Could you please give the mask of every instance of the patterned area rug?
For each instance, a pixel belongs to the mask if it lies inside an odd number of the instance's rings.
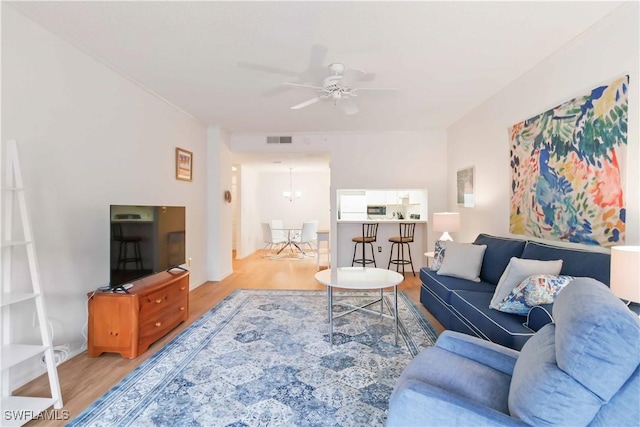
[[[362,312],[350,313],[334,321],[334,346],[328,344],[327,300],[325,291],[287,291],[237,290],[190,326],[72,421],[69,426],[382,426],[385,422],[388,400],[397,379],[409,361],[424,348],[435,343],[436,332],[404,293],[398,293],[399,327],[398,347],[394,345],[393,320]],[[361,303],[380,294],[364,292],[334,292],[335,302]],[[386,313],[393,304],[393,294],[385,294]],[[334,314],[346,309],[336,304]]]

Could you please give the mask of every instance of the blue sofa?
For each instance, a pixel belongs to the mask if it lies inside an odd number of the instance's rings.
[[[414,426],[495,425],[640,426],[640,320],[602,283],[590,278],[581,278],[572,281],[559,293],[553,307],[554,322],[543,327],[525,343],[520,352],[469,335],[448,331],[441,334],[434,346],[423,350],[403,371],[390,398],[387,426]]]
[[[420,301],[437,319],[446,329],[461,332],[486,339],[517,350],[521,349],[525,342],[541,327],[552,321],[550,314],[551,305],[532,309],[527,317],[490,309],[489,305],[497,284],[512,257],[542,260],[563,260],[561,274],[579,277],[591,277],[609,286],[610,254],[554,246],[538,242],[480,234],[473,243],[486,246],[480,274],[481,282],[473,282],[468,280],[440,275],[425,266],[419,271],[422,283]]]

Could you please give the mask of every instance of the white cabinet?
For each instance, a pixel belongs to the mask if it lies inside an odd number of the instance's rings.
[[[366,191],[367,206],[368,205],[385,205],[387,204],[386,197],[386,192],[381,190],[373,190],[371,191]]]
[[[364,191],[361,195],[357,194],[344,194],[339,196],[339,219],[346,220],[364,220],[367,216],[367,199]]]
[[[387,191],[385,192],[386,204],[389,205],[397,205],[401,204],[401,200],[399,197],[399,192],[397,191]]]
[[[409,204],[422,204],[425,202],[424,197],[424,193],[425,192],[412,190],[413,191],[409,191]]]

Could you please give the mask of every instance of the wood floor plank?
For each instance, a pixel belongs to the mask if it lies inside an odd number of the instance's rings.
[[[147,352],[132,360],[124,359],[117,354],[104,354],[97,358],[89,358],[85,352],[70,359],[58,367],[58,371],[64,403],[64,408],[73,418],[166,344],[174,337],[236,289],[284,289],[323,290],[327,288],[315,281],[316,263],[315,258],[296,259],[270,259],[265,251],[259,251],[248,257],[233,261],[234,273],[221,281],[205,283],[190,292],[189,307],[190,311],[188,321],[180,325],[159,341],[153,344]],[[419,302],[420,282],[419,277],[408,273],[399,288],[407,294],[439,333],[444,329],[434,318]],[[44,375],[17,389],[14,394],[19,395],[49,397],[48,378]],[[66,421],[37,420],[26,424],[30,426],[64,426]]]

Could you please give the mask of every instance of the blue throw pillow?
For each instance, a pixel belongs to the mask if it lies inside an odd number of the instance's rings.
[[[563,275],[533,275],[528,277],[512,290],[512,292],[497,305],[497,309],[504,312],[522,315],[526,315],[532,307],[544,304],[549,304],[553,303],[557,295],[575,277]]]

